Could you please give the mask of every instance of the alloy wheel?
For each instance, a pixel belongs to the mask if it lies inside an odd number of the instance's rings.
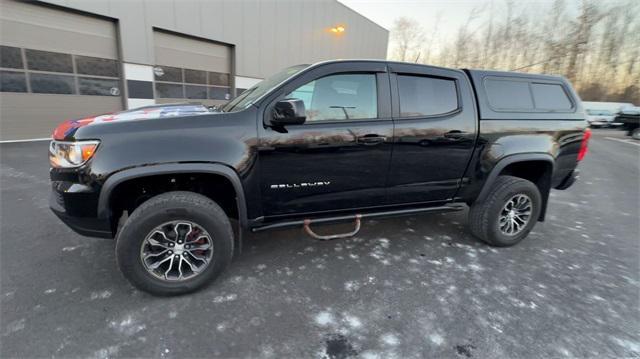
[[[502,209],[499,218],[499,227],[501,232],[506,235],[511,236],[519,234],[527,225],[529,223],[532,211],[532,201],[530,197],[524,194],[516,194],[508,200]]]
[[[146,270],[156,278],[167,281],[181,281],[190,279],[201,273],[211,264],[213,252],[213,242],[211,237],[205,229],[192,221],[178,220],[165,223],[154,228],[146,237],[141,246],[140,253],[140,258]]]

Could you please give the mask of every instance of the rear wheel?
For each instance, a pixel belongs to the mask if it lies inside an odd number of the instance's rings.
[[[637,128],[636,128],[632,131],[631,136],[633,139],[640,140],[640,127],[639,127]]]
[[[137,288],[158,295],[175,295],[193,291],[209,283],[221,274],[230,263],[233,251],[233,232],[227,216],[217,204],[207,197],[191,192],[169,192],[149,199],[139,207],[129,216],[117,235],[116,252],[117,262],[124,276]]]
[[[518,243],[527,236],[537,221],[540,213],[542,202],[540,193],[536,185],[529,181],[521,178],[510,176],[499,176],[484,201],[472,204],[469,216],[471,232],[480,239],[494,246],[510,246]]]

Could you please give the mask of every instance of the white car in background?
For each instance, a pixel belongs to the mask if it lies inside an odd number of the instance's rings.
[[[590,126],[594,128],[607,127],[611,127],[618,124],[614,122],[614,120],[617,114],[609,110],[603,109],[586,109],[586,119]]]

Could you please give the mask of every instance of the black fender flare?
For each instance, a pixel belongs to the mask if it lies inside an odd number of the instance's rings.
[[[186,173],[204,173],[220,175],[229,180],[233,186],[236,193],[239,221],[242,229],[247,228],[247,208],[244,191],[241,180],[235,170],[225,165],[218,163],[166,163],[146,166],[136,167],[117,172],[108,177],[102,186],[99,196],[97,214],[100,219],[109,219],[111,215],[109,205],[110,197],[112,192],[119,184],[132,179],[154,175]]]
[[[548,153],[523,153],[521,154],[515,154],[506,156],[498,161],[489,174],[475,202],[482,202],[487,196],[495,181],[504,168],[513,163],[529,161],[544,161],[549,163],[551,167],[551,171],[550,176],[553,177],[555,166],[554,158]],[[543,206],[539,220],[544,220],[548,199],[549,192],[543,194]]]

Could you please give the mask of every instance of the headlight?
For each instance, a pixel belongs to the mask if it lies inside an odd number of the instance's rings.
[[[99,141],[87,141],[69,142],[55,141],[55,140],[51,142],[49,149],[49,157],[51,166],[57,168],[68,168],[77,167],[83,164],[93,156],[99,144]]]

